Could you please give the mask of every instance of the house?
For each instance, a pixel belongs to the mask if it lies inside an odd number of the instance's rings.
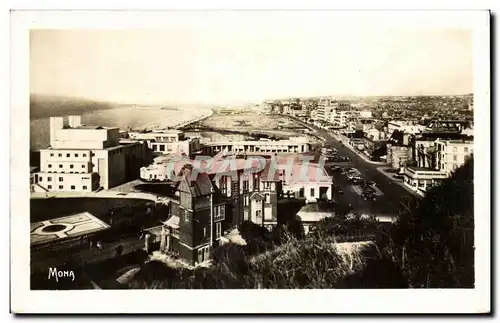
[[[394,169],[399,169],[406,166],[412,161],[413,151],[413,137],[407,133],[402,132],[396,129],[392,134],[387,143],[387,157],[386,162]]]
[[[163,227],[160,245],[160,250],[164,252],[172,252],[178,254],[187,264],[192,265],[208,261],[214,245],[220,238],[222,234],[222,223],[225,219],[226,207],[226,203],[222,196],[216,193],[208,174],[204,173],[194,174],[191,168],[187,167],[183,171],[181,181],[178,186],[179,200],[170,202],[170,217],[165,223]]]
[[[386,134],[380,127],[375,127],[370,129],[365,133],[364,142],[366,149],[370,154],[374,152],[376,150],[385,146],[387,141]]]
[[[195,265],[209,260],[211,251],[225,231],[236,226],[245,220],[249,220],[270,230],[277,226],[277,200],[280,190],[280,182],[277,174],[270,170],[270,163],[264,169],[253,172],[246,168],[245,160],[236,160],[228,169],[220,169],[222,161],[214,163],[214,167],[206,171],[196,169],[189,165],[183,168],[180,183],[177,189],[179,200],[170,202],[170,218],[165,222],[160,251],[177,253],[188,265]]]
[[[279,177],[282,182],[282,188],[284,193],[288,195],[292,195],[297,198],[301,199],[305,199],[307,203],[317,202],[319,200],[332,200],[333,183],[333,179],[321,164],[312,162],[308,163],[300,162],[294,162],[290,163],[279,163]]]

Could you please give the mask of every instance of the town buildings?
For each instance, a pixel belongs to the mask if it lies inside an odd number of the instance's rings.
[[[240,141],[218,141],[204,144],[202,148],[203,154],[212,156],[220,152],[246,153],[244,152],[257,153],[302,153],[309,152],[311,148],[310,141],[307,137],[290,137],[289,139],[283,140],[262,140]]]
[[[59,191],[82,192],[91,192],[100,188],[108,189],[139,177],[139,168],[150,163],[151,157],[147,146],[138,142],[120,140],[119,128],[81,125],[81,116],[70,116],[66,117],[50,117],[50,148],[40,150],[40,171],[34,174],[34,178],[31,190],[37,192]]]
[[[177,252],[188,264],[193,265],[209,260],[211,251],[226,229],[234,227],[245,221],[251,221],[268,229],[272,230],[277,224],[277,204],[278,196],[281,190],[278,173],[272,170],[269,161],[262,170],[255,172],[249,172],[247,161],[234,159],[234,164],[230,163],[227,165],[236,165],[223,170],[220,169],[222,161],[206,172],[189,166],[184,167],[182,171],[182,178],[178,187],[179,200],[170,202],[170,217],[166,222],[164,231],[166,241],[161,244],[162,251]]]
[[[333,179],[326,171],[323,165],[317,163],[293,162],[285,161],[279,164],[279,177],[282,182],[282,191],[288,196],[293,196],[300,199],[305,199],[307,203],[317,202],[319,200],[332,200],[333,183]]]
[[[425,126],[420,124],[415,120],[392,120],[388,122],[388,127],[387,125],[388,131],[387,130],[388,134],[390,137],[395,130],[406,133],[415,135],[421,133],[425,130]]]
[[[368,119],[372,118],[372,111],[370,110],[363,110],[359,111],[359,117],[362,119]]]
[[[473,138],[461,134],[460,128],[453,123],[441,122],[436,121],[429,124],[423,134],[415,138],[414,150],[416,166],[412,166],[405,168],[404,177],[404,184],[421,195],[425,195],[425,192],[431,187],[439,184],[445,179],[449,177],[451,173],[459,167],[463,165],[473,152]]]
[[[412,160],[413,154],[413,141],[414,137],[410,134],[397,131],[394,131],[391,137],[387,143],[387,154],[386,161],[391,167],[391,168],[400,170],[402,167],[406,167]]]
[[[189,156],[200,150],[200,139],[197,137],[187,137],[183,131],[171,129],[164,129],[160,130],[154,130],[139,132],[129,132],[128,134],[130,139],[142,142],[146,142],[149,148],[156,154],[183,154]]]

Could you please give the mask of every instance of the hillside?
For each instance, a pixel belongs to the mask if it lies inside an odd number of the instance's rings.
[[[118,105],[110,103],[77,98],[61,97],[56,96],[34,95],[30,95],[30,119],[33,120],[55,116],[63,116],[73,114],[84,114],[92,111],[110,109],[118,107]]]

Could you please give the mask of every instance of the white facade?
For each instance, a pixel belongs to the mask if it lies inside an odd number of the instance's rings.
[[[200,142],[199,138],[187,138],[183,132],[178,130],[155,130],[150,132],[130,132],[129,135],[131,140],[143,141],[147,142],[149,148],[155,153],[168,154],[184,154],[188,156],[200,150]]]
[[[334,115],[336,111],[336,107],[334,106],[329,105],[327,106],[320,106],[317,108],[316,115],[317,120],[326,121],[326,122],[330,122],[332,115]]]
[[[300,164],[289,165],[287,164],[279,164],[279,175],[282,182],[282,189],[285,194],[292,194],[296,197],[305,199],[308,203],[316,201],[321,198],[332,199],[333,184],[333,180],[332,178],[321,165],[311,163],[307,166]]]
[[[405,169],[404,178],[404,184],[418,193],[423,196],[430,187],[437,185],[450,176],[453,171],[462,166],[473,153],[473,142],[469,140],[441,140],[439,139],[433,142],[425,141],[417,141],[417,150],[420,149],[426,151],[429,157],[435,158],[435,168],[429,168],[431,164],[427,157],[417,159],[417,163],[419,167],[410,167]]]
[[[81,125],[79,116],[72,116],[68,118],[69,124],[65,124],[66,120],[62,117],[50,117],[51,148],[40,150],[40,171],[34,175],[34,183],[31,189],[38,192],[51,191],[94,191],[100,187],[106,189],[125,183],[127,176],[127,172],[134,172],[126,169],[127,162],[130,157],[137,158],[139,164],[144,157],[144,147],[138,143],[131,143],[119,144],[118,128],[89,127]]]
[[[287,140],[269,140],[247,141],[223,141],[206,143],[202,149],[204,153],[212,155],[219,152],[253,152],[276,153],[302,153],[310,151],[310,146],[309,139],[305,137],[291,137]]]
[[[350,115],[350,111],[337,111],[334,113],[332,113],[329,120],[334,126],[342,128],[347,126],[349,119]]]
[[[359,118],[367,119],[372,118],[372,111],[368,110],[363,110],[359,112]]]
[[[401,132],[407,133],[410,134],[416,134],[421,133],[427,128],[423,125],[417,124],[417,122],[415,121],[406,121],[396,120],[394,121],[390,121],[388,124],[388,135],[391,136],[394,131],[397,130]]]
[[[473,141],[457,140],[436,140],[436,155],[437,166],[441,172],[449,174],[456,169],[462,166],[471,155],[473,152]]]

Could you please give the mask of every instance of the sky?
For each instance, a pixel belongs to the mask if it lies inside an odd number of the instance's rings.
[[[473,53],[471,32],[459,29],[397,28],[393,26],[355,21],[340,23],[326,17],[301,21],[299,16],[288,17],[284,15],[257,19],[253,16],[220,16],[207,14],[201,18],[189,20],[172,19],[160,29],[74,30],[31,30],[30,35],[30,93],[35,94],[57,95],[127,103],[187,103],[228,104],[277,98],[332,95],[445,95],[473,93]]]

